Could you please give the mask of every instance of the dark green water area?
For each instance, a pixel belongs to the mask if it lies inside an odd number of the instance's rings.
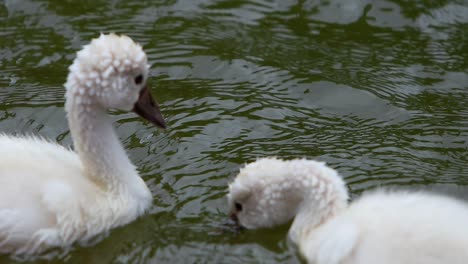
[[[325,161],[345,178],[353,198],[378,187],[435,190],[468,199],[468,1],[327,0],[240,0],[78,1],[1,0],[0,5],[0,131],[13,134],[36,134],[68,146],[72,145],[64,110],[64,84],[69,66],[80,48],[102,32],[125,33],[143,45],[152,66],[149,81],[169,126],[168,131],[161,131],[131,113],[111,112],[116,129],[129,155],[155,196],[150,212],[131,224],[113,230],[90,245],[76,246],[71,252],[54,258],[53,263],[275,263],[301,263],[295,248],[287,239],[287,227],[236,233],[223,225],[227,220],[226,188],[242,165],[262,156],[277,156],[287,158],[306,157]],[[0,263],[14,262],[10,258],[2,256]]]

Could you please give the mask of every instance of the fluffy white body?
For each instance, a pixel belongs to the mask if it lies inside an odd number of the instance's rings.
[[[127,37],[110,34],[100,36],[80,51],[70,69],[66,84],[66,108],[71,134],[74,141],[76,152],[41,138],[0,135],[0,253],[12,253],[18,255],[34,255],[52,247],[67,247],[77,241],[84,241],[110,229],[130,222],[143,213],[151,205],[152,199],[151,193],[128,158],[113,129],[112,124],[107,114],[107,109],[114,108],[128,111],[133,109],[157,125],[164,126],[164,122],[154,101],[149,100],[150,95],[147,91],[146,82],[148,68],[146,56],[141,47]],[[157,115],[156,120],[148,115]],[[147,101],[140,105],[142,99]]]
[[[338,174],[323,163],[304,159],[287,161],[270,158],[264,158],[247,165],[240,173],[231,185],[228,199],[233,218],[246,228],[270,227],[284,223],[294,218],[289,234],[292,241],[298,245],[301,253],[309,263],[322,264],[440,264],[446,263],[457,264],[468,263],[468,205],[456,199],[434,194],[419,192],[395,192],[377,191],[366,195],[348,205],[348,194],[344,183]]]

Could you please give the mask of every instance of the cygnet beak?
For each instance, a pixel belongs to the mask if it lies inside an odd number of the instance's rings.
[[[234,230],[238,232],[243,230],[245,229],[240,223],[236,213],[230,213],[229,218],[229,220],[223,225],[229,226],[234,229]]]
[[[239,220],[236,214],[234,213],[230,213],[229,217],[230,219],[236,226],[240,226]]]
[[[139,98],[137,102],[136,102],[134,106],[133,111],[153,124],[161,128],[166,128],[166,123],[160,111],[159,107],[157,103],[152,96],[146,84],[140,92]]]

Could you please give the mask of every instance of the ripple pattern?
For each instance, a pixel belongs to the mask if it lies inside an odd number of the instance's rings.
[[[259,0],[232,1],[228,0],[108,1],[57,1],[7,0],[0,4],[1,43],[0,48],[0,132],[19,134],[38,134],[66,145],[72,144],[63,109],[64,83],[69,66],[79,48],[101,32],[125,33],[143,44],[152,64],[150,84],[168,122],[169,130],[161,132],[129,113],[111,112],[122,141],[154,195],[154,203],[148,215],[99,239],[93,246],[78,247],[65,257],[53,259],[57,262],[178,263],[300,263],[296,251],[286,242],[287,227],[236,234],[222,227],[227,213],[225,197],[227,186],[242,165],[262,156],[307,157],[326,161],[344,176],[353,197],[369,189],[385,187],[445,190],[449,187],[465,194],[468,183],[468,88],[466,33],[467,5],[444,1],[402,1],[336,0],[329,1]]]

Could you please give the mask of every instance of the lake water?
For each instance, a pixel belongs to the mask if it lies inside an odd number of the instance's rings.
[[[68,146],[72,144],[63,108],[66,73],[78,49],[102,32],[125,33],[143,45],[151,63],[150,84],[170,127],[162,132],[131,113],[112,112],[117,131],[132,161],[137,165],[155,197],[149,213],[127,226],[113,230],[92,245],[75,247],[70,253],[54,258],[55,262],[88,263],[297,263],[301,261],[294,246],[286,239],[288,227],[237,233],[225,227],[227,209],[225,197],[228,184],[243,164],[261,156],[306,157],[325,161],[343,175],[354,198],[364,191],[381,186],[442,191],[468,198],[468,1],[276,0],[241,0],[77,1],[2,0],[0,4],[0,131],[15,134],[37,134]],[[5,256],[0,258],[1,263],[14,262]]]

